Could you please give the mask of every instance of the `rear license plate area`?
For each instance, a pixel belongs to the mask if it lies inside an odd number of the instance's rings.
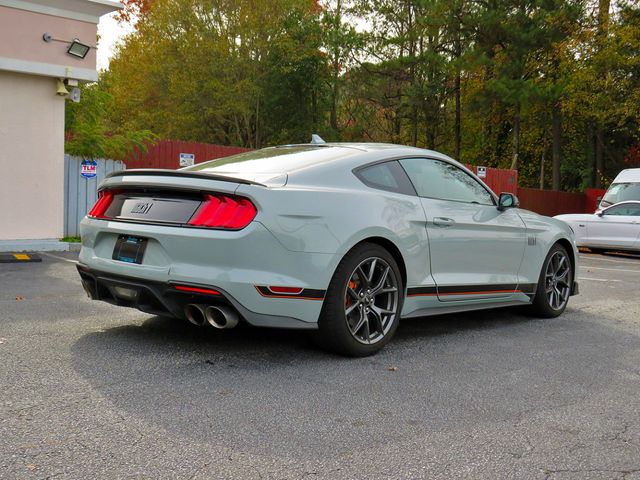
[[[112,257],[113,260],[136,264],[141,264],[142,262],[148,239],[129,235],[119,235],[115,245]]]

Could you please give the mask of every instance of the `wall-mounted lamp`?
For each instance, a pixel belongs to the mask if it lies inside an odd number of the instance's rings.
[[[85,44],[81,43],[78,39],[74,39],[67,50],[67,53],[73,56],[84,59],[91,47]]]
[[[74,56],[78,58],[84,59],[92,47],[81,42],[76,38],[70,41],[67,41],[53,38],[51,34],[45,32],[42,37],[44,41],[48,43],[54,41],[61,42],[70,44],[67,50],[67,54]]]

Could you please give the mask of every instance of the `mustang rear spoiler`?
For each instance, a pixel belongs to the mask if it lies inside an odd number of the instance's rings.
[[[116,171],[106,175],[106,178],[125,176],[143,176],[147,175],[152,176],[183,177],[207,179],[252,185],[256,185],[266,187],[264,184],[250,180],[220,175],[204,173],[179,171],[167,169],[131,169],[129,170]]]

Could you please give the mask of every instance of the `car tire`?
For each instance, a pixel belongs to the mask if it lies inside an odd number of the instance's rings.
[[[393,336],[397,328],[404,298],[404,288],[401,274],[396,261],[388,251],[377,244],[364,243],[358,245],[345,255],[336,269],[328,288],[319,319],[319,327],[315,337],[317,343],[324,348],[346,356],[361,357],[374,354],[384,347]]]
[[[554,244],[548,253],[542,266],[534,299],[530,307],[530,312],[537,317],[546,318],[553,318],[562,314],[566,307],[573,287],[573,282],[574,276],[573,265],[566,249],[561,244]]]

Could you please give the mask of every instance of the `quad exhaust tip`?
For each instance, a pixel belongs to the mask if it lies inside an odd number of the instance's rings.
[[[207,306],[205,312],[205,317],[207,322],[214,327],[220,329],[227,329],[234,328],[238,323],[238,317],[236,313],[228,307],[222,306]]]
[[[231,308],[224,306],[215,306],[199,304],[187,304],[184,309],[185,315],[189,322],[197,326],[201,326],[207,323],[218,329],[228,329],[233,328],[238,325],[239,320],[238,316]]]
[[[203,326],[206,320],[205,315],[205,307],[201,305],[195,304],[189,304],[185,306],[184,311],[185,315],[189,322],[197,326]]]

